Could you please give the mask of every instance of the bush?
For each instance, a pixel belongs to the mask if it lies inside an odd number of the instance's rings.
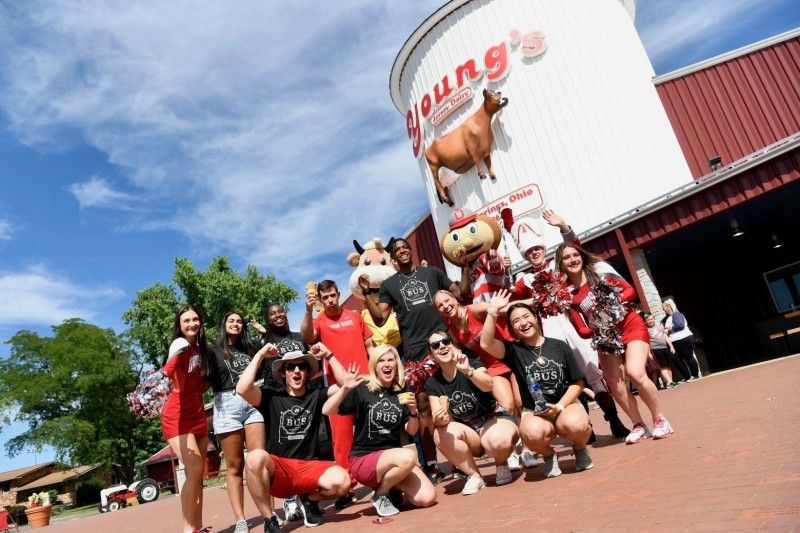
[[[58,491],[54,489],[53,489],[49,491],[48,492],[49,500],[51,504],[51,505],[55,505],[57,503],[57,499],[59,495]]]
[[[22,504],[8,506],[6,509],[13,518],[15,522],[19,525],[23,525],[27,524],[27,516],[25,513],[26,506]]]
[[[106,486],[100,479],[93,477],[88,479],[79,485],[76,490],[76,506],[81,506],[100,502],[100,491]]]

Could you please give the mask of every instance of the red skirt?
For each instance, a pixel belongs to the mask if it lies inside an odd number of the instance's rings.
[[[162,432],[164,439],[168,440],[178,435],[193,434],[203,436],[208,436],[208,423],[203,402],[203,393],[172,393],[165,403],[161,418]]]
[[[632,311],[628,313],[620,326],[621,332],[621,338],[624,345],[625,345],[634,340],[640,340],[649,343],[650,339],[647,326],[645,322],[638,313]]]

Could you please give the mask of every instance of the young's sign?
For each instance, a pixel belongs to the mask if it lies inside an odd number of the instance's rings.
[[[513,52],[518,50],[523,59],[532,59],[544,53],[547,48],[543,32],[533,31],[523,35],[517,30],[510,30],[508,39],[489,47],[483,55],[483,68],[478,69],[478,63],[473,57],[454,68],[453,77],[448,73],[417,102],[413,104],[406,114],[407,124],[407,133],[412,142],[412,149],[415,157],[422,155],[423,132],[422,119],[428,119],[434,126],[438,126],[452,113],[471,99],[475,92],[468,84],[486,77],[487,82],[496,82],[501,80],[507,75],[510,68],[509,51]]]

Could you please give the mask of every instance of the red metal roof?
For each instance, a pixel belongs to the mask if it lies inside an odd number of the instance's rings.
[[[800,36],[791,38],[676,78],[665,77],[665,81],[656,80],[656,88],[695,179],[709,172],[709,159],[719,155],[725,165],[800,130]]]
[[[714,215],[800,179],[800,148],[796,148],[765,162],[737,174],[726,180],[704,189],[635,220],[621,228],[623,236],[629,248],[641,246],[669,233]],[[620,254],[619,242],[613,232],[609,232],[585,243],[587,248],[605,259]]]

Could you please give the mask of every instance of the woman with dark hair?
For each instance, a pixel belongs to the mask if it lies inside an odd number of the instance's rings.
[[[211,383],[214,393],[214,405],[213,426],[227,465],[226,486],[230,503],[236,519],[234,533],[247,533],[249,529],[244,514],[244,498],[243,479],[245,442],[249,451],[265,448],[265,436],[264,419],[261,413],[236,393],[236,385],[242,372],[246,369],[250,362],[254,351],[248,334],[247,325],[241,313],[232,310],[223,317],[217,343],[212,347],[214,356],[211,367]]]
[[[479,358],[493,382],[492,393],[500,405],[507,411],[513,414],[520,406],[519,392],[516,381],[512,377],[509,367],[483,350],[480,345],[480,335],[488,307],[488,302],[466,305],[461,305],[449,291],[441,290],[436,292],[433,298],[433,304],[447,325],[451,336],[459,346],[474,354]],[[503,323],[496,329],[496,336],[502,340],[514,340]]]
[[[429,396],[435,430],[434,434],[437,447],[452,464],[468,476],[462,491],[462,495],[471,495],[481,490],[485,484],[474,459],[485,454],[494,459],[496,468],[495,483],[500,486],[513,481],[508,462],[519,436],[513,416],[496,401],[492,394],[493,379],[478,358],[471,361],[455,346],[447,332],[435,330],[428,338],[429,351],[440,367],[426,382],[426,391]]]
[[[395,505],[401,501],[403,494],[412,505],[419,507],[430,507],[436,500],[436,493],[433,485],[417,463],[415,450],[401,446],[401,434],[415,435],[419,425],[417,407],[413,392],[404,392],[404,372],[399,353],[393,345],[385,344],[370,350],[367,375],[358,376],[358,366],[351,362],[348,375],[341,383],[330,388],[333,392],[322,408],[323,414],[328,415],[335,412],[355,416],[354,439],[349,457],[350,473],[361,484],[374,490],[371,502],[381,517],[392,516],[399,512]],[[399,497],[395,503],[390,499],[390,490]]]
[[[520,383],[526,386],[520,387],[524,409],[519,422],[519,432],[525,444],[544,457],[544,472],[546,477],[555,477],[561,474],[557,456],[550,442],[557,436],[572,441],[577,471],[584,471],[594,466],[586,447],[591,431],[588,415],[577,400],[584,388],[584,377],[580,367],[575,362],[573,352],[564,341],[542,336],[538,316],[532,307],[526,303],[516,302],[509,306],[509,291],[501,290],[492,297],[481,336],[481,346],[488,352],[509,365]],[[495,338],[495,324],[500,311],[507,306],[508,324],[517,342],[502,341]]]
[[[580,335],[585,338],[593,337],[598,340],[597,349],[602,373],[616,401],[634,423],[634,427],[626,439],[626,444],[634,444],[650,437],[665,438],[674,432],[661,410],[656,387],[647,375],[646,364],[650,349],[647,327],[643,319],[629,306],[621,311],[620,306],[631,302],[636,296],[636,290],[619,276],[608,273],[600,274],[594,266],[601,260],[575,244],[562,244],[557,249],[555,259],[559,270],[565,274],[573,292],[570,319]],[[652,414],[654,426],[652,433],[643,420],[636,401],[625,381],[626,374],[636,386],[640,396]],[[600,316],[615,312],[624,313],[616,324],[606,324]],[[619,338],[611,340],[608,336],[609,332]],[[600,304],[598,300],[605,300],[606,304]],[[612,292],[619,296],[610,296]],[[610,303],[615,298],[619,301]]]
[[[199,311],[189,305],[176,312],[173,328],[173,339],[162,371],[170,378],[173,388],[162,410],[162,432],[173,452],[183,464],[186,478],[180,492],[184,532],[208,532],[202,525],[203,473],[208,441],[208,431],[202,393],[207,389],[211,355],[205,336]]]

